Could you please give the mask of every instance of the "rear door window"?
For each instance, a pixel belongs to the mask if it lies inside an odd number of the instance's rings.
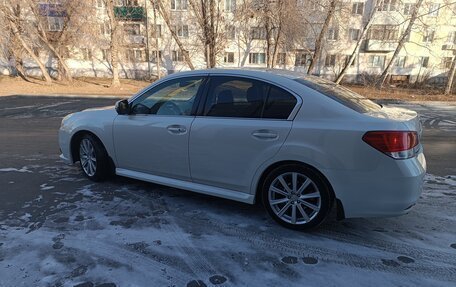
[[[293,95],[286,91],[282,89],[272,85],[271,84],[262,117],[264,118],[279,119],[287,119],[293,110],[296,105],[297,101]]]
[[[270,84],[256,80],[247,78],[227,76],[212,76],[211,78],[203,115],[215,117],[259,118],[280,119],[287,119],[296,105],[297,100],[293,95],[282,89]]]
[[[255,118],[260,118],[261,116],[267,92],[268,85],[260,81],[245,78],[222,76],[213,76],[210,81],[210,85],[204,111],[205,116],[222,117]]]

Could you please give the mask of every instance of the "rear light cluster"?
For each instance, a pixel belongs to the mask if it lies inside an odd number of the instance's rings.
[[[395,159],[405,159],[410,158],[415,156],[418,150],[417,147],[419,143],[419,140],[417,132],[411,131],[372,131],[365,133],[362,139],[366,143],[383,153]]]

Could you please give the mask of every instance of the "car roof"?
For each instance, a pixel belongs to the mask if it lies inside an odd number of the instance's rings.
[[[264,79],[279,80],[284,78],[293,80],[299,78],[309,78],[314,77],[303,73],[294,71],[280,69],[260,68],[252,68],[219,68],[196,70],[188,71],[184,71],[173,74],[170,76],[176,76],[189,75],[187,76],[205,74],[216,75],[229,74],[231,75],[246,76],[264,78]]]

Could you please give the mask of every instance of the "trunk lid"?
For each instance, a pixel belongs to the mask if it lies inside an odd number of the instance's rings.
[[[384,106],[378,111],[371,111],[365,114],[373,117],[387,119],[399,122],[404,123],[409,131],[416,131],[421,139],[422,132],[422,127],[418,113],[414,111],[403,108]]]

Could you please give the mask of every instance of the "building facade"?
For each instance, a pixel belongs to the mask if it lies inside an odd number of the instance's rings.
[[[302,0],[286,1],[287,13],[279,14],[279,0],[264,1],[248,0],[216,0],[217,49],[216,53],[217,67],[272,67],[306,72],[315,49],[315,40],[319,36],[331,2]],[[188,53],[195,68],[199,69],[207,67],[203,30],[197,14],[201,12],[194,5],[200,1],[188,0],[160,0],[164,13],[158,13],[159,5],[158,0],[116,0],[114,10],[121,32],[121,48],[119,52],[122,77],[147,78],[158,73],[165,74],[190,69],[176,40],[176,36]],[[382,73],[393,54],[409,22],[418,0],[345,0],[337,2],[336,11],[323,38],[322,52],[312,73],[331,79],[335,79],[353,52],[367,22],[372,18],[372,24],[364,36],[354,61],[347,70],[345,80],[361,82]],[[391,69],[391,82],[406,83],[418,81],[440,84],[444,84],[453,59],[456,46],[456,6],[449,0],[424,0],[419,8],[415,23]],[[104,0],[92,0],[94,18],[92,24],[93,36],[67,47],[67,63],[75,76],[110,76],[110,50],[109,41],[111,30]],[[42,17],[46,17],[49,31],[58,31],[64,29],[66,12],[59,9],[60,1],[37,1]],[[267,14],[277,23],[277,17],[283,17],[288,24],[284,28],[283,37],[276,45],[274,36],[278,28],[268,29],[268,23],[263,20]],[[274,46],[274,61],[268,65],[268,56],[272,57],[270,46]],[[41,51],[40,57],[47,58],[46,51]],[[3,67],[8,66],[8,61],[4,61]],[[53,66],[53,61],[47,61],[48,65]],[[2,73],[7,73],[8,69],[4,68]],[[164,19],[165,12],[168,22]]]

